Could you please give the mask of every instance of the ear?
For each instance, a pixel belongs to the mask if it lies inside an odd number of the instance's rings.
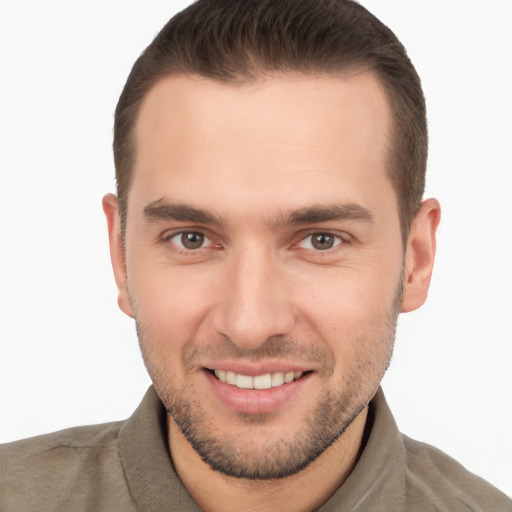
[[[413,311],[423,305],[427,298],[436,251],[436,231],[440,221],[441,211],[439,202],[434,199],[427,199],[422,204],[420,209],[413,222],[407,244],[404,268],[404,284],[403,297],[401,305],[401,312]]]
[[[133,310],[128,290],[127,274],[124,249],[121,234],[121,228],[118,203],[117,197],[113,194],[108,194],[103,197],[102,205],[106,216],[108,227],[111,260],[118,291],[118,304],[121,310],[130,317],[133,317]]]

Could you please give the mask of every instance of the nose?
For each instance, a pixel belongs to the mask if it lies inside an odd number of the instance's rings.
[[[272,255],[260,250],[247,250],[226,262],[225,274],[219,289],[213,321],[215,330],[219,333],[227,337],[242,350],[252,350],[257,348],[265,342],[269,337],[286,335],[290,333],[294,325],[295,319],[289,291],[286,286],[282,268],[273,259]]]

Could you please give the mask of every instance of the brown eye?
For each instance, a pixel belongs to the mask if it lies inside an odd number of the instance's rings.
[[[326,233],[318,232],[307,236],[300,242],[300,247],[308,249],[313,249],[318,251],[322,251],[331,249],[334,247],[343,243],[342,239],[338,236],[334,235],[330,233]]]
[[[181,240],[184,247],[191,250],[200,248],[204,242],[204,235],[197,233],[183,233],[181,236]]]
[[[196,250],[202,248],[208,239],[204,234],[197,232],[182,232],[184,233],[179,233],[169,238],[168,240],[175,245],[183,249],[190,250]]]
[[[321,250],[331,249],[334,245],[335,239],[334,241],[334,236],[328,234],[324,234],[316,234],[312,236],[311,242],[314,248]]]

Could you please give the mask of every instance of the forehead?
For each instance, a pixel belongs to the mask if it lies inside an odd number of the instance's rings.
[[[267,78],[253,83],[236,85],[188,76],[173,76],[162,79],[148,93],[141,107],[136,126],[136,164],[130,195],[148,202],[177,193],[205,201],[213,201],[213,191],[224,204],[230,197],[245,205],[254,202],[255,193],[278,202],[287,199],[292,207],[300,207],[302,201],[319,203],[325,200],[354,200],[366,188],[365,194],[379,194],[379,183],[387,182],[386,167],[390,121],[390,110],[386,95],[380,83],[371,72],[365,72],[348,76],[315,76],[293,75]],[[327,198],[330,193],[345,196]],[[318,197],[311,197],[315,189]]]

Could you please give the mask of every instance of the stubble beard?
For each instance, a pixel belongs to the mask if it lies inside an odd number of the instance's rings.
[[[328,449],[346,430],[373,397],[391,360],[396,328],[397,310],[396,301],[391,313],[378,330],[355,341],[356,346],[367,348],[356,353],[339,386],[325,385],[314,409],[307,414],[302,426],[291,436],[271,437],[261,445],[257,445],[242,435],[227,435],[215,426],[215,417],[207,414],[194,394],[194,385],[179,385],[159,362],[143,327],[136,321],[138,337],[145,363],[156,390],[170,417],[199,456],[214,470],[231,477],[262,480],[275,479],[294,475],[309,465]],[[275,353],[293,355],[304,350],[291,340],[270,338],[258,351],[256,358]],[[334,372],[334,362],[332,354],[324,347],[316,346],[308,350],[308,356],[324,362],[320,375],[326,383]],[[265,429],[265,425],[270,419],[270,414],[255,415],[239,414],[237,419],[244,428]],[[195,354],[194,345],[190,344],[188,352],[182,356],[186,374]],[[229,351],[233,351],[232,341],[227,341],[230,345]]]
[[[278,479],[294,475],[311,464],[339,439],[374,396],[391,361],[395,339],[397,320],[403,296],[403,271],[391,305],[385,319],[375,328],[352,342],[356,348],[339,386],[325,385],[323,393],[314,409],[307,414],[303,426],[290,438],[273,438],[256,447],[250,440],[238,435],[227,437],[215,426],[215,418],[208,415],[194,396],[193,385],[178,384],[159,359],[147,331],[138,319],[136,301],[131,297],[135,312],[135,320],[139,343],[145,364],[154,386],[170,417],[199,456],[213,469],[227,476],[243,479],[260,480]],[[239,350],[231,340],[226,339],[220,349],[204,349],[217,356],[222,355],[263,361],[267,357],[281,357],[302,355],[305,361],[316,361],[322,363],[321,377],[327,382],[334,372],[335,361],[332,353],[323,345],[315,344],[305,347],[288,338],[271,337],[260,347],[246,354]],[[252,415],[239,413],[238,418],[241,423],[256,429],[264,427],[272,414]],[[199,349],[190,341],[181,357],[185,375],[192,371],[193,363]]]
[[[316,459],[339,438],[357,416],[366,406],[369,400],[364,399],[356,409],[349,408],[353,403],[353,399],[349,397],[350,393],[340,393],[336,395],[328,391],[313,410],[307,416],[302,427],[290,438],[282,437],[278,438],[272,437],[261,445],[257,445],[243,435],[227,437],[219,434],[218,430],[214,427],[197,402],[189,402],[174,392],[170,400],[165,399],[168,413],[193,448],[211,468],[227,476],[243,479],[260,480],[278,479],[294,475],[311,464]],[[251,416],[239,414],[239,422],[245,427],[249,426],[255,430],[262,429],[264,438],[271,437],[265,435],[265,423],[269,420],[268,415]]]

